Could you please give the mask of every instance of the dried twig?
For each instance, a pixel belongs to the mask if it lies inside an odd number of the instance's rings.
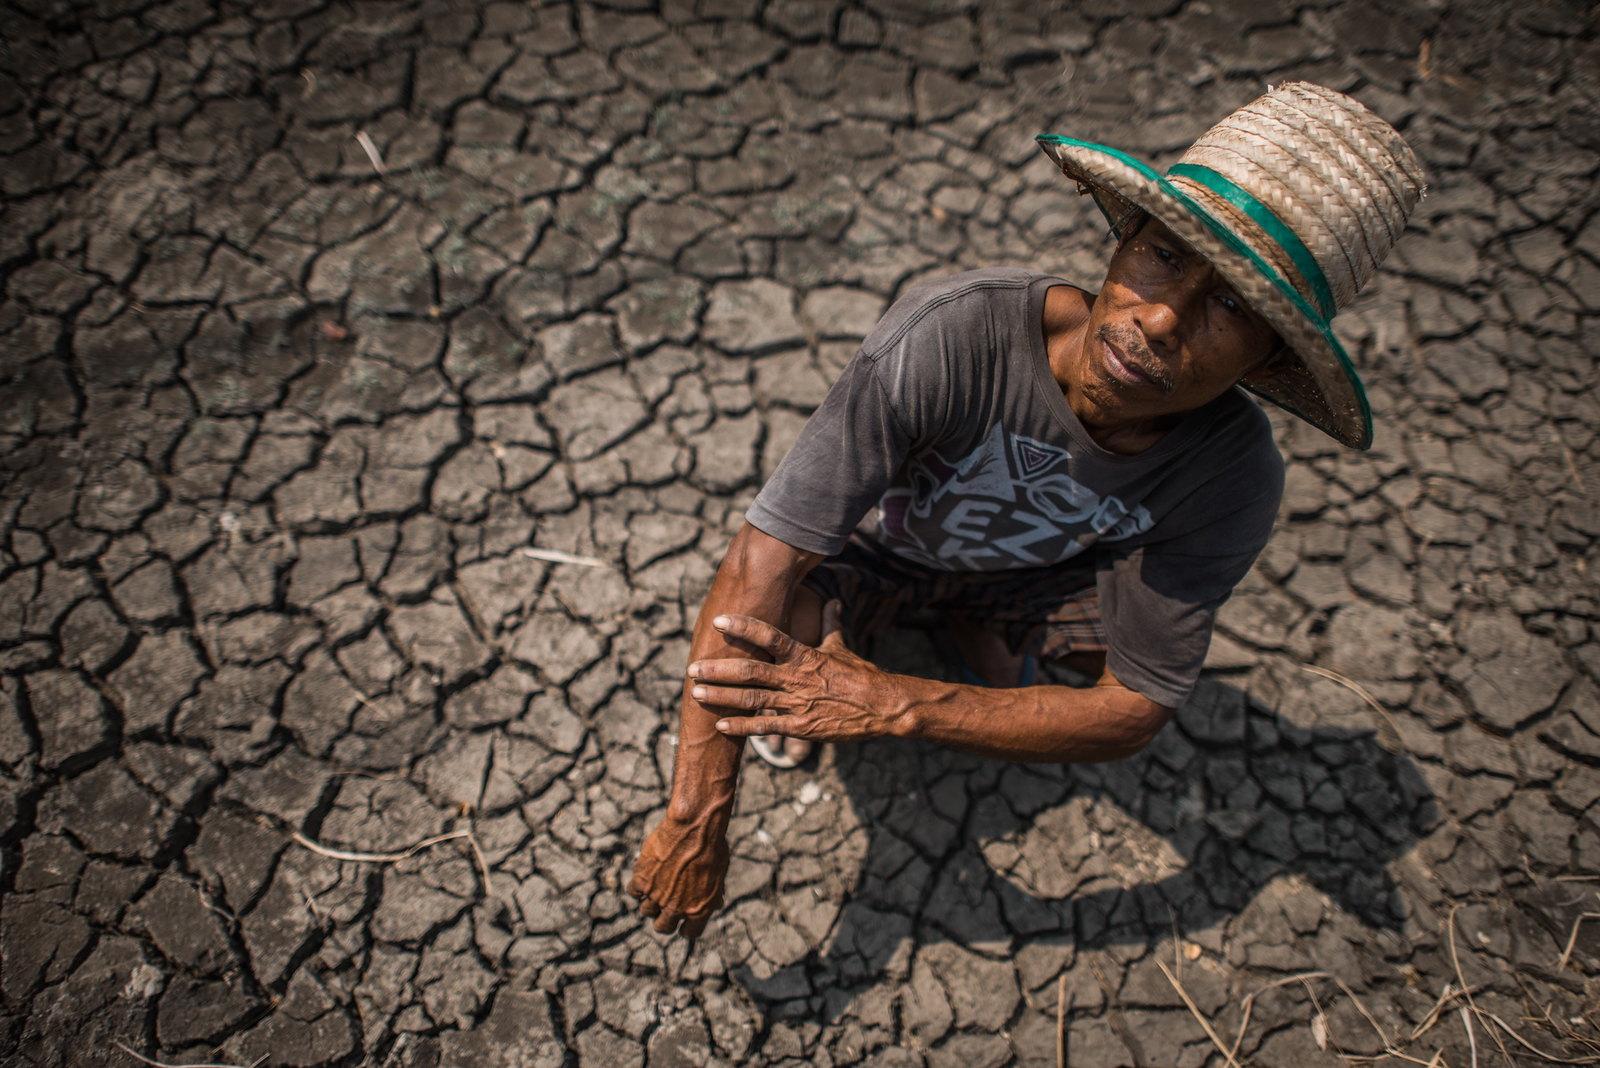
[[[1434,1058],[1426,1061],[1393,1048],[1388,1048],[1375,1055],[1362,1055],[1346,1053],[1338,1053],[1340,1059],[1350,1064],[1369,1064],[1385,1063],[1393,1059],[1397,1059],[1428,1068],[1435,1064],[1438,1057],[1442,1051],[1436,1053]]]
[[[355,135],[356,140],[368,157],[376,172],[382,176],[385,172],[385,166],[378,148],[369,135],[363,130],[358,130]]]
[[[306,904],[309,911],[318,924],[323,923],[323,917],[321,912],[316,905],[315,900],[303,886],[298,886],[301,895]]]
[[[1478,1068],[1477,1046],[1470,1016],[1466,1006],[1457,1006],[1467,1036],[1469,1048],[1469,1068]]]
[[[1368,690],[1350,678],[1332,670],[1313,665],[1297,664],[1301,669],[1307,672],[1340,684],[1358,696],[1381,717],[1392,733],[1395,747],[1401,751],[1407,751],[1398,725],[1391,715]]]
[[[1378,1035],[1383,1046],[1383,1053],[1377,1057],[1357,1056],[1339,1051],[1339,1056],[1345,1061],[1378,1061],[1393,1058],[1427,1067],[1429,1063],[1406,1053],[1394,1046],[1381,1026],[1367,1008],[1364,1003],[1344,981],[1334,974],[1325,977],[1335,983],[1343,994],[1348,997],[1358,1012],[1373,1028]],[[1307,981],[1305,985],[1317,1011],[1325,1019],[1326,1015]]]
[[[339,850],[324,846],[297,832],[291,832],[291,838],[299,845],[321,855],[343,861],[363,863],[394,863],[408,858],[423,850],[441,843],[471,836],[471,830],[460,829],[425,839],[402,851],[380,853]]]
[[[1450,956],[1458,979],[1464,991],[1464,996],[1473,1015],[1477,1015],[1481,1012],[1476,1005],[1469,985],[1466,981],[1461,967],[1456,944],[1454,921],[1454,915],[1461,905],[1457,903],[1451,907],[1446,923]],[[1496,1032],[1490,1030],[1489,1033],[1507,1061],[1511,1061],[1510,1055]],[[1476,1050],[1475,1043],[1468,1043],[1472,1046],[1473,1064],[1476,1065]],[[1468,1027],[1469,1040],[1473,1037],[1470,1023]],[[1463,1015],[1465,1020],[1465,1009]]]
[[[1378,1035],[1386,1050],[1392,1056],[1398,1056],[1407,1059],[1397,1051],[1384,1030],[1366,1007],[1364,1003],[1344,981],[1336,976],[1330,976],[1332,980],[1352,1003],[1360,1014],[1373,1028]]]
[[[558,550],[541,548],[529,546],[521,549],[521,554],[527,557],[557,563],[573,564],[590,567],[605,567],[609,566],[605,561],[595,557],[572,554]]]
[[[1340,1058],[1349,1063],[1365,1063],[1386,1060],[1392,1058],[1428,1067],[1432,1063],[1405,1053],[1392,1043],[1384,1030],[1362,1001],[1344,981],[1331,973],[1319,971],[1295,974],[1275,981],[1247,995],[1241,1005],[1241,1021],[1239,1031],[1231,1050],[1225,1052],[1231,1061],[1235,1060],[1247,1030],[1255,998],[1269,991],[1298,982],[1304,985],[1316,1011],[1325,1017],[1324,1012],[1311,984],[1312,979],[1325,979],[1335,983],[1379,1036],[1384,1048],[1381,1054],[1374,1056],[1339,1053]]]
[[[232,925],[237,925],[239,921],[236,915],[224,908],[210,901],[200,886],[195,886],[194,890],[198,899],[203,906],[221,916]]]
[[[1313,1040],[1319,1049],[1326,1049],[1331,1037],[1327,1034],[1327,1015],[1310,982],[1306,981],[1304,985],[1314,1011],[1310,1024]],[[1346,1054],[1336,1041],[1332,1043],[1337,1055],[1343,1058]]]
[[[478,873],[482,882],[483,892],[486,897],[494,897],[491,881],[489,867],[475,835],[469,831],[466,838],[477,866]]]
[[[407,776],[399,772],[375,772],[359,769],[340,769],[327,772],[330,777],[355,777],[366,778],[378,781],[403,781]],[[358,690],[353,690],[359,703],[378,713],[383,712],[373,702]]]
[[[1410,1034],[1407,1042],[1413,1042],[1421,1038],[1425,1033],[1433,1028],[1442,1016],[1447,1005],[1455,999],[1462,996],[1465,992],[1455,988],[1452,984],[1447,984],[1440,997],[1431,1010]],[[1488,984],[1477,984],[1480,989]]]
[[[1566,945],[1556,965],[1557,972],[1565,969],[1575,948],[1576,942],[1581,924],[1586,920],[1600,919],[1600,912],[1590,912],[1580,913],[1572,925]]]
[[[1561,437],[1558,430],[1552,425],[1551,430],[1551,437],[1560,449],[1572,480],[1582,495],[1587,496],[1588,490],[1586,483],[1581,474],[1571,449]]]
[[[138,1053],[119,1040],[113,1040],[113,1044],[130,1056],[144,1064],[157,1068],[254,1068],[266,1061],[267,1055],[263,1054],[248,1066],[212,1063],[194,1063],[181,1065],[153,1060]]]
[[[1165,962],[1157,959],[1157,965],[1219,1052],[1224,1055],[1226,1063],[1233,1068],[1241,1068],[1232,1054],[1222,1042],[1210,1023],[1202,1013],[1172,971],[1166,966]]]
[[[402,851],[381,853],[340,850],[324,846],[297,832],[291,832],[291,838],[297,843],[311,851],[337,860],[361,863],[394,863],[408,858],[421,851],[444,842],[465,839],[471,852],[477,873],[481,881],[484,897],[494,897],[489,866],[474,833],[469,827],[448,832],[425,839]]]
[[[1538,1057],[1550,1063],[1574,1065],[1600,1064],[1600,1056],[1595,1056],[1572,1059],[1551,1055],[1535,1047],[1514,1030],[1502,1019],[1495,1014],[1486,1010],[1479,1010],[1480,1014],[1487,1017],[1508,1033],[1511,1037]]]
[[[1231,1049],[1224,1054],[1231,1063],[1235,1061],[1250,1021],[1254,1000],[1260,995],[1272,990],[1298,982],[1303,982],[1316,978],[1327,978],[1329,973],[1318,971],[1297,974],[1277,980],[1248,994],[1241,1003],[1241,1020],[1236,1038]]]
[[[1059,976],[1057,989],[1058,997],[1056,1027],[1056,1051],[1058,1068],[1066,1068],[1066,1016],[1067,976],[1064,972]]]

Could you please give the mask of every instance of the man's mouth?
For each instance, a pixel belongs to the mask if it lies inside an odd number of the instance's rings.
[[[1105,352],[1105,363],[1108,373],[1114,378],[1128,385],[1154,388],[1163,392],[1169,392],[1171,387],[1165,375],[1136,363],[1102,331],[1099,337]]]

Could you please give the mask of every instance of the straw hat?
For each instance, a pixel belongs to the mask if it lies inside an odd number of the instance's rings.
[[[1240,384],[1315,425],[1346,445],[1363,451],[1371,445],[1372,423],[1365,391],[1350,358],[1330,328],[1330,320],[1368,282],[1399,235],[1426,185],[1416,156],[1395,129],[1350,96],[1314,84],[1293,81],[1277,87],[1229,115],[1200,138],[1164,176],[1141,161],[1111,147],[1059,135],[1041,134],[1036,139],[1044,151],[1096,202],[1119,237],[1142,210],[1155,216],[1209,261],[1277,331],[1291,351],[1244,378]]]

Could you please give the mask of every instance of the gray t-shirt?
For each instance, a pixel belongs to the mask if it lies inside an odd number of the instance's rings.
[[[1285,473],[1264,412],[1238,388],[1189,414],[1154,446],[1133,457],[1109,452],[1095,443],[1072,411],[1049,368],[1042,323],[1046,291],[1065,280],[1028,269],[998,267],[967,272],[915,287],[898,300],[866,338],[745,515],[749,523],[792,546],[827,556],[839,553],[854,528],[906,559],[955,572],[1055,566],[1080,569],[1097,585],[1108,644],[1107,665],[1125,685],[1166,706],[1180,705],[1199,676],[1217,609],[1248,570],[1271,533]]]

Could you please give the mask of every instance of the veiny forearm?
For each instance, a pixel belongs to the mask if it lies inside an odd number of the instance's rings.
[[[900,734],[996,758],[1027,762],[1094,762],[1126,758],[1144,747],[1171,715],[1169,710],[1106,677],[1092,689],[1049,685],[1010,689],[995,689],[899,675],[903,690]]]
[[[823,557],[795,549],[746,523],[732,540],[698,616],[691,644],[690,660],[758,656],[746,647],[732,645],[710,622],[721,613],[742,613],[786,629],[799,581]],[[690,683],[686,678],[680,708],[679,736],[668,816],[680,820],[710,820],[724,826],[734,805],[743,740],[721,734],[714,725],[727,712],[710,708],[690,697]]]

